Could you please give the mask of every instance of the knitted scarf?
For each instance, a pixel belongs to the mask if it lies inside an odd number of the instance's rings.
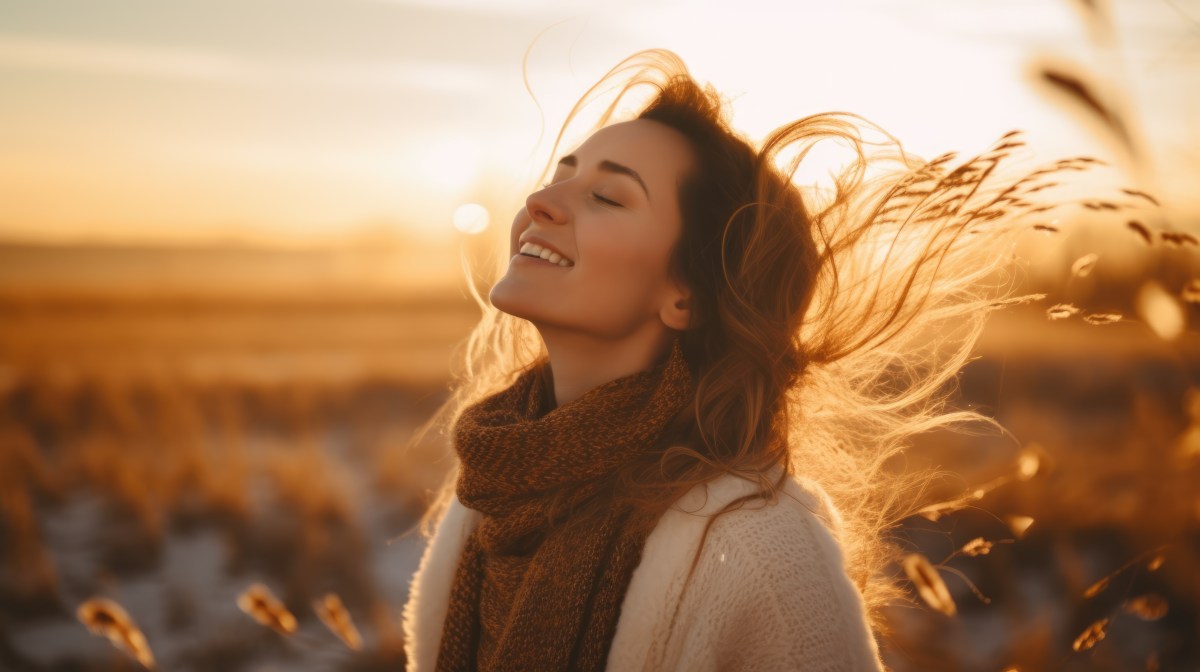
[[[604,669],[625,592],[656,518],[637,513],[630,507],[609,507],[600,523],[565,525],[566,517],[552,520],[551,498],[566,493],[585,499],[611,488],[613,472],[656,447],[672,419],[687,408],[694,388],[677,336],[668,354],[651,368],[598,386],[575,400],[550,411],[552,395],[544,371],[536,367],[523,372],[512,385],[466,409],[454,426],[453,442],[462,464],[456,490],[462,505],[482,512],[481,524],[468,537],[455,574],[436,667],[439,672],[572,670],[598,672]]]

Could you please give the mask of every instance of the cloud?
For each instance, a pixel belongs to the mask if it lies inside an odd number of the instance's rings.
[[[51,37],[0,35],[0,66],[27,69],[45,69],[98,74],[135,75],[178,78],[231,79],[242,77],[245,70],[234,58],[207,52],[120,44]]]
[[[437,61],[281,61],[257,60],[214,51],[45,36],[0,35],[0,68],[47,70],[106,76],[127,76],[210,81],[261,86],[267,84],[290,86],[374,90],[416,90],[435,93],[476,95],[497,85],[497,76],[485,67]]]
[[[416,9],[428,9],[466,13],[481,13],[502,16],[533,16],[542,17],[551,14],[574,11],[588,11],[612,6],[612,2],[598,2],[594,0],[507,0],[503,2],[492,0],[364,0],[367,2]]]

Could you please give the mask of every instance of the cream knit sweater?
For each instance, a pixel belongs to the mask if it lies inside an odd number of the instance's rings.
[[[756,491],[753,482],[726,475],[706,485],[693,488],[663,516],[647,538],[642,557],[625,596],[607,665],[609,671],[746,671],[801,670],[878,671],[883,669],[875,641],[866,622],[861,595],[847,576],[837,538],[841,522],[828,497],[814,482],[798,477],[788,480],[775,505],[753,500],[720,517],[711,528],[690,584],[683,590],[685,577],[709,516],[733,499]],[[455,497],[444,514],[412,580],[409,600],[403,611],[409,672],[433,671],[453,578],[464,541],[480,520],[480,513],[465,507]]]

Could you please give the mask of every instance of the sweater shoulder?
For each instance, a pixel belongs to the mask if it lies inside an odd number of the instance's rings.
[[[774,500],[751,499],[715,516],[704,540],[684,606],[686,635],[677,643],[680,659],[687,659],[690,651],[719,661],[718,669],[749,670],[798,669],[879,670],[878,648],[867,622],[863,598],[848,576],[841,541],[841,520],[828,495],[814,481],[794,476],[787,479]],[[705,510],[717,511],[740,496],[758,491],[757,485],[714,481]]]
[[[842,549],[843,521],[827,493],[814,480],[794,475],[788,477],[772,499],[760,495],[759,484],[733,476],[724,476],[710,483],[706,491],[696,490],[679,502],[681,513],[695,515],[707,530],[704,545],[707,557],[722,557],[712,551],[722,547],[735,548],[754,565],[818,568],[827,573],[844,574],[845,560]]]
[[[673,515],[681,514],[706,519],[718,514],[725,519],[733,512],[720,513],[728,507],[734,510],[761,511],[758,515],[737,516],[725,526],[760,522],[765,517],[781,523],[798,518],[815,518],[839,543],[843,537],[843,522],[829,495],[815,480],[799,475],[788,475],[773,502],[754,496],[760,493],[760,485],[755,481],[727,473],[708,483],[695,486],[670,508]],[[745,502],[736,503],[745,497]]]

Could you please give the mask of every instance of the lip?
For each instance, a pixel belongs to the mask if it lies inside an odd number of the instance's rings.
[[[556,268],[562,270],[570,270],[571,267],[566,267],[555,264],[543,259],[517,253],[511,258],[510,263],[517,264],[527,264],[544,266],[552,268]]]
[[[534,235],[525,235],[520,238],[518,242],[517,254],[520,256],[520,248],[526,243],[533,243],[557,253],[561,257],[569,259],[574,265],[575,259],[563,253],[563,251],[544,239]]]

